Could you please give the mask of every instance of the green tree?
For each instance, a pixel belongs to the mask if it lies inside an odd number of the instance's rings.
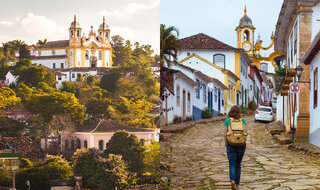
[[[99,152],[95,149],[89,149],[88,151],[80,150],[76,154],[73,159],[73,168],[74,174],[78,176],[82,176],[83,186],[87,188],[98,189],[113,189],[117,188],[121,189],[125,187],[128,187],[136,183],[137,179],[134,173],[129,172],[125,163],[121,158],[122,157],[110,154],[107,158],[102,158]]]
[[[62,86],[61,91],[69,92],[70,93],[76,94],[77,90],[77,87],[75,83],[73,82],[65,81],[61,84],[63,84],[63,88]]]
[[[112,93],[116,91],[117,89],[117,82],[121,75],[121,74],[117,72],[113,72],[111,69],[111,72],[105,75],[101,78],[100,85],[101,88],[107,90],[107,91]]]
[[[33,190],[49,190],[50,188],[50,178],[48,173],[45,169],[39,168],[32,168],[28,169],[25,169],[17,173],[15,179],[16,177],[16,188],[21,189],[28,189],[27,184],[26,186],[26,181],[29,181],[31,186]]]
[[[141,177],[143,173],[143,167],[144,169],[143,160],[143,149],[141,144],[139,140],[135,134],[129,134],[129,132],[125,131],[118,131],[113,134],[113,135],[110,140],[106,143],[106,147],[107,147],[104,152],[107,156],[111,154],[122,155],[123,160],[127,162],[129,170],[137,173],[139,177]]]
[[[0,88],[0,108],[2,109],[6,109],[8,107],[13,106],[19,104],[20,100],[20,98],[16,97],[16,93],[11,89],[7,87],[4,87]]]
[[[38,40],[37,44],[39,45],[43,45],[47,43],[47,39],[46,38],[43,40]]]
[[[144,171],[143,178],[142,178],[145,183],[155,183],[155,184],[160,182],[160,143],[156,141],[149,141],[151,142],[147,143],[143,146],[144,152],[144,156],[143,160],[144,164]]]
[[[19,71],[21,69],[30,67],[32,64],[31,60],[29,59],[20,59],[17,63],[16,61],[15,68],[16,69]]]
[[[94,84],[95,84],[95,79],[92,75],[88,75],[85,79],[87,84],[91,86]]]
[[[29,67],[24,67],[17,73],[19,76],[18,81],[19,83],[22,82],[28,86],[31,87],[36,87],[39,82],[46,82],[49,86],[53,86],[55,82],[54,74],[51,72],[46,70],[44,67],[31,66]]]
[[[7,187],[11,187],[12,185],[12,181],[11,176],[14,174],[12,168],[12,163],[11,165],[10,161],[5,160],[7,161],[0,162],[0,186]]]
[[[180,45],[180,41],[178,38],[179,34],[178,29],[173,26],[166,27],[165,24],[161,24],[160,27],[160,63],[162,67],[165,64],[163,63],[167,63],[167,65],[170,65],[170,57],[171,57],[175,60],[177,59],[177,55]]]
[[[80,104],[73,94],[65,92],[62,92],[56,91],[49,94],[36,94],[31,97],[25,104],[26,108],[33,113],[38,114],[42,119],[43,117],[44,122],[49,123],[52,119],[53,115],[55,115],[65,113],[69,113],[75,121],[77,123],[81,125],[84,119],[84,106]]]
[[[19,60],[22,59],[30,59],[31,57],[30,52],[28,48],[28,45],[24,44],[23,46],[22,44],[19,48]]]
[[[125,43],[123,38],[119,35],[116,35],[111,37],[111,44],[113,51],[113,66],[117,66],[121,65],[128,60],[131,59],[131,43],[128,43],[131,41],[127,41],[125,45]]]
[[[47,170],[48,174],[49,174],[50,180],[69,179],[73,174],[73,172],[71,166],[68,164],[70,163],[60,156],[48,156],[47,161],[44,163],[43,168],[43,169]]]

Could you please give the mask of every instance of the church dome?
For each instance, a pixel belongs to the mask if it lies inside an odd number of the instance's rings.
[[[244,11],[244,16],[240,19],[239,23],[239,27],[250,27],[254,28],[253,23],[252,25],[252,20],[247,16],[246,11],[247,11],[246,9],[246,5]]]
[[[252,21],[248,16],[244,16],[240,19],[239,26],[239,27],[250,26],[248,27],[253,27]]]
[[[109,29],[109,26],[105,23],[104,23],[100,25],[99,29]]]
[[[74,20],[71,24],[70,28],[75,28],[73,27],[79,28],[80,26],[79,22],[76,21],[76,27],[75,24]]]

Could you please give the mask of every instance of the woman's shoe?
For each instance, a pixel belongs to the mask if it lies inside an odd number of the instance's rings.
[[[232,179],[231,184],[231,190],[237,190],[237,188],[235,183]]]

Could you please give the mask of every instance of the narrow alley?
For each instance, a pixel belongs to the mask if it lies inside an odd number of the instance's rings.
[[[228,170],[228,161],[226,155],[226,150],[223,140],[223,121],[219,121],[212,123],[208,122],[203,124],[198,124],[182,133],[169,136],[165,136],[161,143],[161,162],[163,166],[161,172],[163,176],[169,176],[171,180],[169,185],[164,185],[166,189],[190,189],[198,190],[213,189],[217,190],[230,189],[229,175]],[[318,158],[303,154],[302,152],[288,150],[285,145],[278,145],[266,129],[266,123],[254,123],[254,116],[247,116],[243,118],[248,122],[249,136],[247,142],[247,149],[242,164],[242,172],[240,186],[240,190],[253,189],[262,190],[266,189],[281,190],[293,190],[320,189],[320,161]]]

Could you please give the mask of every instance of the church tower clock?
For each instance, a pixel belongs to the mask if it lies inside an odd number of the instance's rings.
[[[249,55],[253,55],[254,53],[254,34],[255,28],[252,23],[252,20],[247,16],[246,12],[246,8],[245,6],[244,12],[244,16],[240,19],[239,24],[240,25],[236,27],[237,37],[237,47],[239,48],[243,48]]]

